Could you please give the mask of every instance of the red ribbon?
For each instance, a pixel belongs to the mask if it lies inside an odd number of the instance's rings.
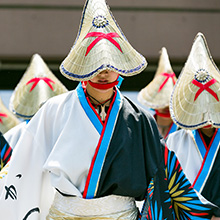
[[[167,82],[169,78],[172,78],[173,83],[175,86],[175,78],[174,80],[175,74],[173,73],[162,73],[160,74],[166,77],[166,78],[159,88],[158,92],[160,92],[164,86]]]
[[[30,92],[34,89],[40,80],[42,80],[50,87],[52,91],[54,90],[51,84],[49,83],[54,83],[55,85],[55,82],[50,79],[46,77],[38,77],[34,78],[28,81],[26,84],[27,85],[33,82],[33,84],[30,90]]]
[[[170,118],[170,113],[169,112],[167,113],[160,113],[159,111],[155,109],[156,116],[157,115],[161,117],[168,118]]]
[[[196,100],[201,93],[205,90],[211,94],[218,102],[219,100],[217,95],[212,89],[208,88],[215,83],[216,82],[218,82],[214,79],[210,80],[210,81],[203,85],[203,84],[194,79],[194,80],[191,82],[195,85],[199,87],[199,89],[196,94],[194,100],[195,102]]]
[[[211,125],[207,125],[203,127],[201,128],[211,128],[213,126]]]
[[[8,117],[8,115],[4,113],[0,113],[0,117]],[[0,123],[4,124],[3,123],[3,122],[1,118],[0,119]]]
[[[108,89],[112,88],[118,84],[118,81],[117,80],[111,83],[103,84],[91,82],[90,80],[88,81],[91,86],[97,89],[105,90]]]
[[[118,42],[113,39],[113,37],[119,38],[120,36],[116,33],[110,33],[106,34],[101,32],[91,32],[87,34],[85,38],[94,37],[98,37],[88,46],[85,56],[87,56],[90,51],[100,40],[105,39],[109,40],[112,44],[113,44],[122,52],[121,48]]]

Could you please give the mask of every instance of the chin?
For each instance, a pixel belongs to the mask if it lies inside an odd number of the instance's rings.
[[[112,90],[112,88],[106,89],[101,89],[93,88],[100,93],[104,93],[108,92]]]

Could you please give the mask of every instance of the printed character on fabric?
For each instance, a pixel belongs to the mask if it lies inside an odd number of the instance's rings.
[[[185,176],[178,160],[173,152],[169,151],[166,146],[164,149],[164,172],[158,169],[158,174],[152,179],[149,185],[147,193],[141,214],[139,217],[139,220],[151,220],[156,219],[160,220],[167,219],[187,219],[185,220],[194,219],[211,219],[213,207],[211,205],[203,204],[199,199],[196,193],[188,180]]]

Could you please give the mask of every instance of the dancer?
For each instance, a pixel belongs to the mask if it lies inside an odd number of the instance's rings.
[[[145,198],[150,181],[155,178],[155,184],[156,190],[152,199],[159,198],[158,203],[163,210],[163,218],[173,219],[173,212],[167,206],[163,208],[168,190],[168,182],[165,178],[165,166],[163,152],[168,152],[161,141],[154,118],[121,94],[116,85],[118,81],[118,75],[131,76],[140,73],[147,65],[146,59],[130,45],[107,7],[105,0],[87,0],[84,8],[77,38],[70,52],[60,66],[62,74],[72,80],[81,81],[76,89],[61,95],[52,98],[46,102],[29,122],[17,144],[11,158],[7,175],[0,182],[0,210],[2,218],[11,220],[26,219],[40,219],[44,220],[63,219],[119,219],[136,220],[138,216],[138,210],[135,204],[135,200],[141,200]],[[182,206],[177,207],[176,211],[181,215],[200,216],[205,219],[209,219],[212,209],[202,204],[191,187],[184,182],[181,191],[188,199],[190,196],[190,202],[185,202],[187,209],[181,212]],[[162,212],[156,207],[155,211]],[[169,163],[170,156],[166,161]],[[157,194],[159,189],[161,193]],[[179,166],[175,166],[179,170]]]
[[[34,54],[32,57],[29,65],[23,76],[14,90],[11,97],[9,105],[11,112],[21,120],[23,120],[23,122],[9,130],[4,136],[12,148],[16,145],[26,125],[36,113],[43,104],[50,98],[68,91],[64,85],[60,82],[52,72],[39,54]]]
[[[142,104],[154,110],[155,112],[154,116],[158,126],[158,128],[162,136],[165,138],[171,133],[177,130],[179,128],[173,122],[170,116],[169,109],[170,96],[174,86],[177,79],[175,74],[171,66],[166,48],[164,46],[159,53],[161,53],[159,61],[157,70],[153,80],[144,88],[138,93],[138,101]]]
[[[182,129],[172,134],[168,137],[167,144],[169,148],[175,152],[182,166],[183,170],[195,189],[211,202],[220,208],[220,176],[218,175],[220,168],[220,129],[219,131],[220,123],[220,94],[219,90],[220,86],[220,73],[211,56],[204,36],[201,32],[196,36],[186,63],[178,79],[172,94],[170,108],[171,116],[175,123],[182,128]],[[215,216],[220,217],[219,209],[215,214]]]

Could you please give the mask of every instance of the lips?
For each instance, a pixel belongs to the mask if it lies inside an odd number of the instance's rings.
[[[107,84],[108,82],[108,80],[98,80],[98,83],[103,84]]]

